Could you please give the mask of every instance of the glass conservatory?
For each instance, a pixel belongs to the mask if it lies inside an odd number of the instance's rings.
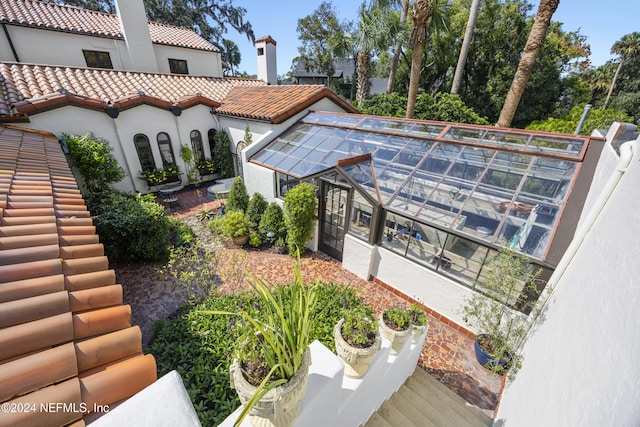
[[[528,254],[533,263],[551,270],[559,258],[554,240],[583,165],[590,138],[492,127],[332,113],[312,112],[252,156],[250,161],[275,171],[277,195],[282,197],[291,186],[303,181],[311,182],[318,187],[319,202],[320,249],[341,260],[344,237],[347,233],[372,245],[378,245],[473,288],[482,276],[482,266],[491,252],[504,247]],[[572,225],[571,236],[578,218],[571,218]],[[580,210],[584,199],[575,201]]]

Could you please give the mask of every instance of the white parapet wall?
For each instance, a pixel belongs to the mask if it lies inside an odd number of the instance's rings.
[[[424,331],[415,341],[408,340],[400,352],[395,355],[390,354],[391,343],[383,338],[382,346],[365,375],[359,379],[354,379],[344,376],[344,364],[337,356],[318,341],[314,341],[310,346],[312,363],[310,367],[307,390],[301,406],[301,411],[293,427],[339,427],[344,426],[355,427],[363,425],[370,417],[412,374],[415,369],[428,332]],[[242,409],[242,405],[222,423],[219,427],[232,427]],[[246,418],[240,426],[251,427],[250,421]]]

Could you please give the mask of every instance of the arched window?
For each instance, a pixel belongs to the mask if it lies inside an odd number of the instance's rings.
[[[205,156],[202,141],[201,133],[197,130],[193,130],[190,134],[191,143],[194,157],[195,162],[205,160]]]
[[[134,143],[136,150],[142,169],[143,170],[148,170],[156,168],[152,153],[148,137],[143,134],[136,134],[134,137]]]
[[[163,167],[176,164],[175,158],[172,147],[170,138],[168,134],[164,132],[162,132],[157,135],[157,140],[163,164]]]
[[[213,156],[215,143],[215,138],[217,131],[216,129],[210,129],[208,132],[208,139],[211,159],[214,159],[214,154]]]

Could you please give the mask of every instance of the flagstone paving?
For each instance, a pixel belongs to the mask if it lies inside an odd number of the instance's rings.
[[[497,406],[504,378],[492,374],[478,364],[475,358],[472,338],[429,315],[429,330],[419,363],[428,373],[492,418]],[[156,263],[114,264],[119,284],[123,285],[125,303],[132,306],[132,323],[139,325],[143,332],[143,345],[147,345],[153,331],[153,325],[157,320],[166,318],[189,299],[185,291],[172,286],[172,282],[156,271],[161,265]],[[289,283],[292,279],[295,260],[287,255],[281,255],[268,251],[224,249],[221,270],[222,282],[218,288],[219,295],[249,288],[249,278],[245,271],[269,283]],[[343,268],[339,262],[320,252],[307,252],[300,259],[302,276],[305,281],[321,281],[348,284],[360,290],[359,295],[378,312],[391,305],[407,303],[408,298],[397,295],[372,282],[361,279]],[[179,192],[181,207],[167,207],[169,213],[179,218],[198,230],[197,234],[206,236],[206,229],[195,216],[201,209],[217,209],[220,205],[219,201],[211,199],[204,188]],[[205,238],[211,246],[216,246],[215,239]]]

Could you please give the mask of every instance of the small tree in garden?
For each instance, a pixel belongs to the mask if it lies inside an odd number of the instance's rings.
[[[265,236],[270,232],[274,233],[273,239],[284,238],[286,234],[286,230],[283,211],[280,205],[276,202],[272,202],[267,207],[259,222],[258,228],[260,233]]]
[[[217,167],[220,174],[223,178],[227,177],[231,177],[235,174],[233,160],[231,152],[231,147],[230,140],[226,132],[220,131],[216,133],[214,140],[214,147],[213,160]]]
[[[286,193],[284,203],[284,216],[287,233],[287,243],[290,254],[296,254],[298,249],[303,252],[306,242],[312,237],[317,208],[317,200],[313,186],[307,183],[301,183],[292,188]]]
[[[69,156],[72,164],[82,176],[86,187],[89,192],[101,192],[110,189],[112,184],[119,182],[125,177],[125,172],[123,168],[119,166],[117,161],[111,152],[112,150],[107,140],[96,136],[92,133],[87,133],[81,136],[63,134],[62,138],[66,144],[69,150]]]
[[[226,211],[230,212],[234,210],[240,210],[246,213],[249,202],[249,196],[245,185],[241,177],[237,176],[235,179],[231,187],[227,197],[226,204]]]
[[[252,195],[250,200],[249,200],[246,213],[251,223],[253,228],[257,228],[264,213],[268,206],[268,203],[262,194],[257,192]]]

